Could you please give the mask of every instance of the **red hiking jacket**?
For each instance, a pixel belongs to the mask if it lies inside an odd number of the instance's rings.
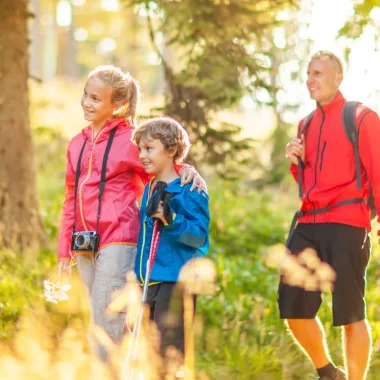
[[[346,101],[339,91],[334,99],[327,105],[318,105],[309,125],[304,132],[305,142],[305,164],[302,181],[303,193],[301,211],[323,208],[351,198],[368,198],[370,182],[378,215],[380,215],[380,121],[378,116],[373,110],[359,104],[356,111],[359,140],[359,149],[361,164],[362,189],[358,190],[355,174],[356,170],[353,145],[348,139],[345,132],[342,118],[343,106]],[[336,206],[328,211],[320,214],[314,215],[307,214],[299,219],[298,223],[340,223],[370,229],[370,211],[368,206],[364,203]],[[291,171],[297,182],[298,179],[296,165],[292,164]],[[298,136],[302,129],[305,119],[299,125]]]

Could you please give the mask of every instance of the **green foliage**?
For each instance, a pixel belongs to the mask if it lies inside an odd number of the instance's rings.
[[[372,11],[380,8],[380,4],[378,0],[364,0],[359,2],[354,5],[354,14],[344,25],[338,32],[338,36],[342,37],[342,36],[346,37],[350,39],[356,39],[360,37],[363,33],[366,26],[373,26],[379,29],[379,27],[376,23],[371,14]]]
[[[213,379],[223,378],[229,380],[237,379],[274,380],[300,380],[316,377],[315,370],[286,330],[284,323],[279,318],[277,303],[277,293],[278,275],[276,270],[270,269],[265,265],[267,250],[259,255],[248,255],[228,256],[221,248],[213,257],[218,267],[218,286],[216,294],[211,297],[201,297],[197,304],[197,312],[203,319],[203,328],[197,339],[198,368],[205,371]],[[380,294],[378,290],[378,283],[380,256],[379,248],[376,244],[367,276],[367,293],[368,317],[371,323],[373,339],[376,343],[380,333]],[[319,315],[325,327],[326,335],[333,360],[338,365],[343,365],[340,329],[332,326],[331,296],[324,294],[324,302],[320,310]],[[375,343],[368,380],[376,380],[380,371],[380,349]]]
[[[210,233],[212,240],[211,248],[217,252],[222,252],[226,257],[237,256],[246,256],[251,259],[258,259],[257,252],[261,252],[263,248],[279,243],[284,241],[286,233],[287,223],[286,216],[280,209],[281,205],[276,204],[277,193],[270,189],[264,190],[260,192],[246,187],[232,186],[227,182],[223,182],[214,180],[210,186],[210,208],[211,216]]]
[[[199,313],[204,317],[204,334],[199,339],[198,348],[200,367],[210,374],[212,379],[217,379],[221,377],[228,379],[299,379],[311,372],[311,367],[295,348],[290,349],[293,344],[291,339],[286,333],[284,325],[279,319],[276,305],[278,276],[276,271],[268,269],[263,263],[264,255],[230,257],[221,253],[214,257],[218,267],[219,285],[216,295],[208,299],[200,298],[197,308]],[[294,363],[295,358],[300,360],[304,368]],[[212,339],[218,339],[213,344]]]
[[[56,264],[55,242],[58,231],[58,223],[62,205],[65,174],[65,154],[67,146],[67,141],[59,130],[41,126],[33,129],[33,135],[37,176],[37,187],[39,196],[40,208],[48,237],[53,250],[42,250],[38,252],[21,252],[0,251],[0,318],[1,322],[0,333],[0,340],[13,338],[18,328],[17,323],[21,315],[26,311],[40,308],[44,309],[43,281],[49,274]],[[58,320],[60,324],[65,324],[68,319],[62,315]]]
[[[270,140],[273,144],[272,147],[270,159],[270,168],[263,177],[261,181],[269,185],[278,184],[282,182],[291,177],[289,174],[289,160],[285,158],[285,147],[287,143],[291,140],[290,133],[290,125],[283,122],[280,122],[271,135]]]
[[[185,0],[178,2],[164,0],[154,1],[144,1],[128,0],[127,5],[137,5],[142,8],[158,22],[157,29],[167,36],[167,45],[180,50],[180,58],[176,67],[167,67],[175,77],[175,81],[198,92],[198,96],[204,98],[206,110],[211,110],[217,107],[229,107],[241,98],[244,91],[242,84],[247,87],[253,86],[255,90],[268,85],[261,78],[262,71],[267,71],[270,63],[270,48],[273,43],[266,32],[280,23],[275,19],[279,12],[286,10],[298,2],[286,0],[256,1],[238,0],[224,1]],[[243,73],[245,84],[241,82]],[[178,103],[183,99],[177,99]]]
[[[124,0],[127,5],[136,6],[147,19],[147,23],[153,45],[162,62],[167,86],[165,113],[181,121],[186,127],[195,146],[192,152],[192,159],[197,162],[217,162],[224,164],[230,161],[230,153],[235,152],[234,161],[243,164],[247,157],[246,151],[253,150],[252,140],[247,139],[243,140],[240,135],[241,129],[227,123],[216,125],[212,123],[215,113],[224,108],[229,108],[239,102],[245,94],[249,93],[254,96],[260,90],[269,91],[271,85],[267,74],[271,66],[271,56],[273,40],[269,31],[282,23],[276,20],[279,13],[294,6],[299,2],[289,0],[273,1],[243,1],[239,0],[219,1],[187,0],[178,2],[165,0],[156,1]],[[158,32],[165,36],[165,43],[177,53],[171,64],[160,50],[156,40]],[[235,171],[227,166],[215,168],[216,172],[227,178],[236,177]]]
[[[42,290],[42,283],[38,284],[43,268],[37,268],[35,264],[32,266],[21,265],[22,261],[22,255],[9,251],[2,251],[0,254],[0,297],[1,301],[0,306],[0,340],[8,339],[14,336],[17,321],[25,307],[30,306],[30,300],[33,299],[37,302],[42,300],[43,292],[35,292],[38,285]]]
[[[68,142],[60,130],[42,126],[40,126],[33,129],[33,137],[34,141],[36,165],[38,174],[37,179],[37,189],[40,201],[40,211],[43,218],[45,228],[50,240],[55,241],[58,234],[58,227],[57,222],[59,218],[64,195],[65,171],[66,153]]]

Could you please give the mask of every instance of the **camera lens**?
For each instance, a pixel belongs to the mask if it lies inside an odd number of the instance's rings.
[[[81,234],[77,236],[75,240],[75,245],[79,248],[83,249],[88,247],[89,243],[89,237],[85,235]]]

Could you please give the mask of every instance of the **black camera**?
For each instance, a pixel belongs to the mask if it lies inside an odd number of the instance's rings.
[[[96,252],[98,251],[99,243],[99,235],[97,232],[93,231],[83,231],[79,232],[74,232],[72,236],[71,249],[73,251],[92,252]]]

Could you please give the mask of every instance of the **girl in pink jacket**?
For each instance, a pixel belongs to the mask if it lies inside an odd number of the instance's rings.
[[[130,75],[111,65],[98,67],[90,73],[84,91],[81,102],[85,119],[92,123],[72,139],[68,147],[65,195],[60,225],[58,255],[58,271],[60,275],[69,275],[69,262],[76,255],[79,273],[89,293],[91,304],[91,322],[103,328],[115,342],[122,339],[125,326],[125,313],[107,314],[106,310],[111,300],[112,293],[126,284],[126,272],[133,270],[136,256],[136,247],[139,230],[139,214],[138,201],[149,178],[138,158],[139,154],[138,149],[131,140],[133,130],[136,125],[136,113],[140,98],[139,85]],[[193,182],[193,190],[198,184],[201,190],[205,184],[193,168],[178,166],[184,183]],[[100,345],[95,344],[92,348],[102,360],[107,360],[107,351]]]

